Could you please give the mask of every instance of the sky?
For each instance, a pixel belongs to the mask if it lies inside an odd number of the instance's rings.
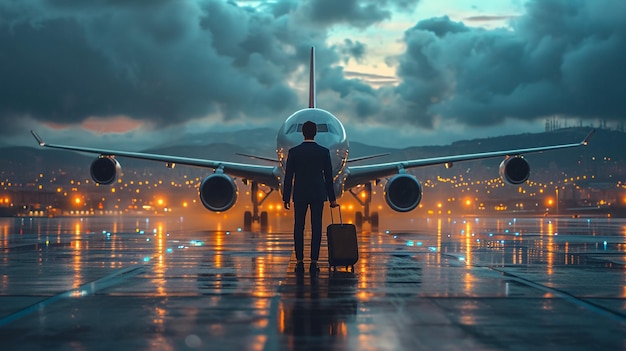
[[[346,127],[349,140],[390,147],[450,144],[454,141],[544,130],[546,119],[555,117],[569,125],[621,125],[626,117],[624,81],[626,77],[626,0],[276,0],[272,1],[172,0],[133,1],[117,0],[0,0],[0,145],[35,145],[28,131],[35,128],[48,142],[137,150],[205,133],[264,127],[277,129],[291,113],[307,106],[309,47],[316,46],[317,105],[338,117]]]

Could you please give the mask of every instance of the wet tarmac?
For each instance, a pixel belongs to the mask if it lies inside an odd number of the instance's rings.
[[[91,218],[0,218],[0,350],[446,350],[626,350],[626,220],[613,218],[425,218],[394,221],[393,227],[359,232],[360,259],[353,272],[330,272],[325,261],[327,254],[323,240],[320,274],[296,274],[288,219],[275,218],[267,232],[238,230],[237,226],[181,217],[99,217]]]

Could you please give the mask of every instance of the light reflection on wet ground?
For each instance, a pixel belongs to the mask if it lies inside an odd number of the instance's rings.
[[[324,263],[320,275],[295,275],[289,219],[272,218],[268,232],[242,232],[235,220],[209,221],[200,217],[112,218],[0,218],[0,338],[4,349],[197,349],[286,350],[355,349],[365,350],[440,349],[624,349],[626,345],[626,220],[611,218],[432,218],[399,219],[373,233],[367,228],[359,234],[360,259],[353,272],[330,272]],[[325,240],[321,255],[325,261]]]

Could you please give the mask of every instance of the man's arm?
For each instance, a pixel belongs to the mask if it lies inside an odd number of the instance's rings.
[[[288,154],[286,165],[285,176],[283,186],[283,196],[284,208],[288,210],[290,209],[290,201],[293,182],[294,166],[292,160],[291,153],[291,149]]]
[[[326,150],[325,156],[324,169],[325,186],[326,188],[327,196],[330,202],[330,207],[334,207],[338,206],[336,200],[336,196],[334,190],[332,172],[332,165],[329,150]]]

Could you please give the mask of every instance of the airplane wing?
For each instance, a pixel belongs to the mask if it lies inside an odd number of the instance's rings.
[[[362,184],[372,180],[391,176],[400,172],[405,169],[441,164],[451,164],[456,162],[507,156],[514,156],[532,153],[583,146],[587,145],[589,140],[595,131],[595,128],[580,142],[576,143],[555,145],[520,149],[507,150],[478,153],[447,156],[394,162],[359,166],[351,166],[347,167],[347,176],[344,184],[346,189]]]
[[[236,163],[223,161],[211,160],[183,157],[155,154],[104,149],[71,146],[46,143],[34,130],[30,132],[35,138],[41,147],[60,149],[94,154],[98,154],[102,156],[116,156],[155,161],[165,162],[168,167],[172,168],[176,164],[209,168],[216,170],[220,170],[229,175],[259,182],[275,189],[279,189],[279,184],[278,180],[279,170],[278,166],[268,166]]]

